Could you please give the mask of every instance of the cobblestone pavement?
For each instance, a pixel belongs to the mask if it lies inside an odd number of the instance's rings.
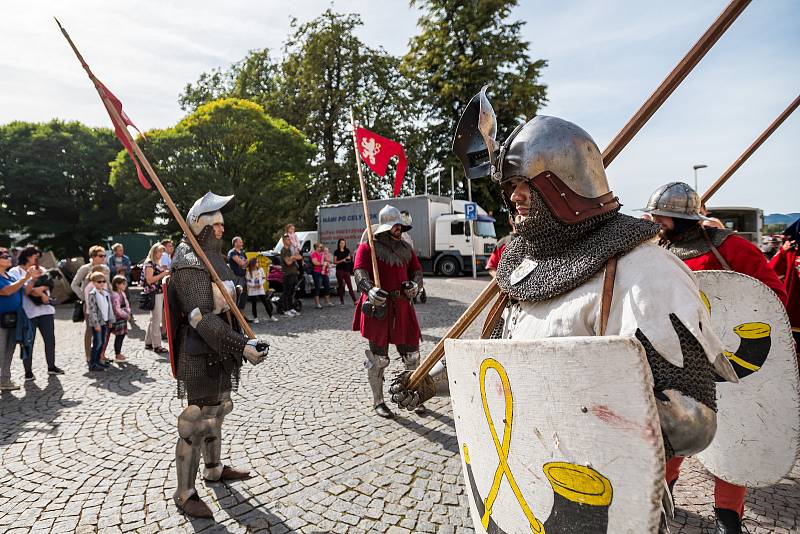
[[[143,330],[135,329],[124,345],[131,362],[96,376],[86,374],[83,358],[83,326],[69,322],[69,309],[59,309],[56,328],[58,364],[67,371],[63,377],[46,376],[41,340],[37,340],[34,369],[38,378],[19,391],[0,396],[0,532],[227,532],[314,533],[413,532],[472,533],[452,419],[447,398],[430,402],[427,417],[404,414],[389,422],[373,416],[362,362],[365,343],[349,329],[353,307],[318,310],[309,309],[299,318],[254,325],[257,332],[268,336],[273,346],[269,362],[257,367],[246,365],[239,394],[234,396],[235,409],[224,424],[223,457],[252,468],[253,479],[230,484],[206,484],[198,480],[198,490],[215,512],[214,520],[190,520],[176,513],[171,498],[175,486],[174,457],[176,418],[181,409],[167,360],[143,349]],[[748,495],[746,523],[751,532],[798,532],[800,512],[799,468],[789,478],[770,488],[753,491]],[[466,279],[429,279],[429,303],[417,307],[423,331],[423,354],[427,352],[486,283]],[[677,487],[677,516],[673,531],[681,533],[712,533],[712,488],[707,474],[689,459]],[[14,360],[14,380],[22,382],[20,361]],[[395,353],[389,372],[401,368]],[[147,316],[139,316],[138,325],[146,328]]]

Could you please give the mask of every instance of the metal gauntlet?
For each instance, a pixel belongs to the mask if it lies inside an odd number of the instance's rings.
[[[364,294],[369,294],[370,290],[375,286],[373,282],[370,278],[366,270],[362,269],[355,269],[353,273],[357,288]]]

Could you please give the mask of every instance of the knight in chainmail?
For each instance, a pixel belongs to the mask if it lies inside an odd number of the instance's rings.
[[[473,178],[479,165],[488,165],[506,206],[515,217],[516,239],[507,245],[498,266],[496,281],[509,302],[493,331],[495,337],[519,340],[553,337],[611,335],[635,336],[643,345],[651,368],[666,454],[695,454],[710,444],[716,430],[715,372],[726,378],[737,380],[730,365],[722,355],[722,344],[710,329],[710,319],[690,271],[677,258],[653,242],[660,229],[656,223],[619,214],[621,205],[609,188],[600,152],[590,135],[576,125],[556,117],[538,116],[519,127],[499,146],[485,134],[491,130],[483,125],[490,107],[483,91],[472,102],[479,102],[480,111],[471,130],[457,131],[453,149],[463,162],[467,176]],[[442,390],[442,379],[436,376],[427,376],[415,392],[407,389],[408,374],[400,375],[390,389],[393,401],[408,408]],[[606,266],[612,258],[617,265],[608,315],[600,317]],[[472,141],[477,137],[483,139],[482,147]]]
[[[689,185],[681,182],[670,182],[656,189],[650,197],[643,211],[651,214],[655,222],[660,225],[660,244],[679,258],[693,271],[712,270],[733,270],[756,278],[772,289],[785,305],[788,300],[784,288],[776,274],[769,266],[762,252],[752,243],[729,230],[712,227],[704,224],[710,220],[703,212],[700,197]],[[715,476],[715,518],[717,534],[738,534],[742,532],[741,521],[744,511],[746,488],[725,481]],[[674,488],[680,473],[680,468],[685,455],[679,454],[668,460],[666,467],[666,480],[670,489]]]
[[[407,371],[416,369],[419,363],[419,342],[421,334],[414,307],[413,300],[423,285],[422,267],[411,245],[402,238],[403,233],[411,229],[397,208],[387,205],[379,212],[378,223],[372,226],[378,277],[374,273],[370,246],[368,242],[361,243],[355,256],[354,277],[358,288],[362,294],[354,315],[353,328],[369,341],[369,349],[365,351],[366,357],[364,364],[373,398],[373,408],[379,417],[390,418],[394,415],[385,404],[383,394],[384,372],[389,363],[388,348],[391,343],[395,346]],[[424,413],[424,407],[419,403],[414,408],[417,413]]]
[[[230,393],[238,388],[241,368],[244,358],[253,364],[261,363],[268,353],[268,345],[261,340],[248,340],[241,332],[239,325],[231,316],[230,309],[208,270],[188,241],[184,239],[175,250],[166,294],[169,317],[172,365],[177,381],[177,396],[187,400],[187,406],[178,417],[178,438],[176,448],[177,487],[173,497],[177,507],[189,516],[208,518],[213,517],[211,510],[198,496],[195,486],[201,456],[204,462],[203,479],[210,481],[243,479],[249,475],[247,471],[234,468],[221,462],[222,420],[234,409]],[[200,247],[235,302],[238,289],[233,283],[234,277],[222,253],[222,238],[224,230],[223,214],[235,206],[233,196],[219,196],[209,192],[195,202],[185,218]]]

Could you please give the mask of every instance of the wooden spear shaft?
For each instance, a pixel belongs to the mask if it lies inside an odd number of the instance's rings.
[[[628,122],[611,142],[603,153],[604,164],[607,168],[616,157],[663,103],[682,82],[749,4],[751,0],[732,0],[726,8],[670,73],[650,97],[632,117]]]
[[[380,288],[381,286],[377,263],[377,259],[371,222],[369,214],[368,201],[368,195],[362,169],[360,154],[358,147],[356,131],[356,125],[353,111],[351,108],[350,113],[355,156],[358,172],[363,209],[366,226],[368,241],[370,249],[371,259],[374,280],[376,287]]]
[[[702,204],[705,204],[710,198],[749,158],[766,140],[800,105],[800,95],[798,95],[789,105],[767,128],[712,185],[701,197]]]
[[[213,283],[217,286],[226,302],[249,339],[253,339],[256,337],[232,297],[228,292],[213,266],[200,246],[191,230],[180,213],[152,167],[133,137],[128,130],[125,122],[116,109],[108,100],[104,92],[95,85],[103,103],[115,123],[131,145],[137,157],[165,202],[168,208],[194,250],[210,274]],[[62,32],[90,78],[94,84],[95,78],[82,56],[66,31],[56,19]]]
[[[602,153],[604,168],[610,164],[685,78],[750,2],[750,0],[733,0],[700,39],[620,131]],[[444,344],[446,339],[459,338],[476,319],[499,291],[496,280],[493,279],[444,336],[420,364],[409,379],[409,389],[414,389],[423,378],[444,355]]]

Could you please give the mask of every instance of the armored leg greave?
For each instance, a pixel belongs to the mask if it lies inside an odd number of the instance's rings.
[[[202,440],[209,432],[208,424],[201,407],[194,405],[188,405],[179,416],[177,425],[179,437],[176,447],[177,487],[173,498],[180,508],[195,492],[195,481],[199,466]]]
[[[203,407],[204,415],[208,415],[208,421],[210,432],[204,439],[202,445],[202,454],[204,465],[203,478],[206,480],[215,481],[219,480],[222,474],[223,468],[221,461],[221,428],[225,416],[231,412],[233,408],[233,402],[229,399],[224,399],[220,405]]]
[[[385,368],[389,365],[388,350],[388,346],[382,348],[370,342],[370,350],[365,351],[366,358],[364,364],[367,371],[369,384],[372,391],[374,407],[384,402],[383,393],[383,385]]]
[[[418,350],[413,352],[400,352],[400,355],[403,362],[406,370],[412,370],[416,369],[419,365],[420,359],[420,354]],[[402,349],[399,346],[398,349]]]

